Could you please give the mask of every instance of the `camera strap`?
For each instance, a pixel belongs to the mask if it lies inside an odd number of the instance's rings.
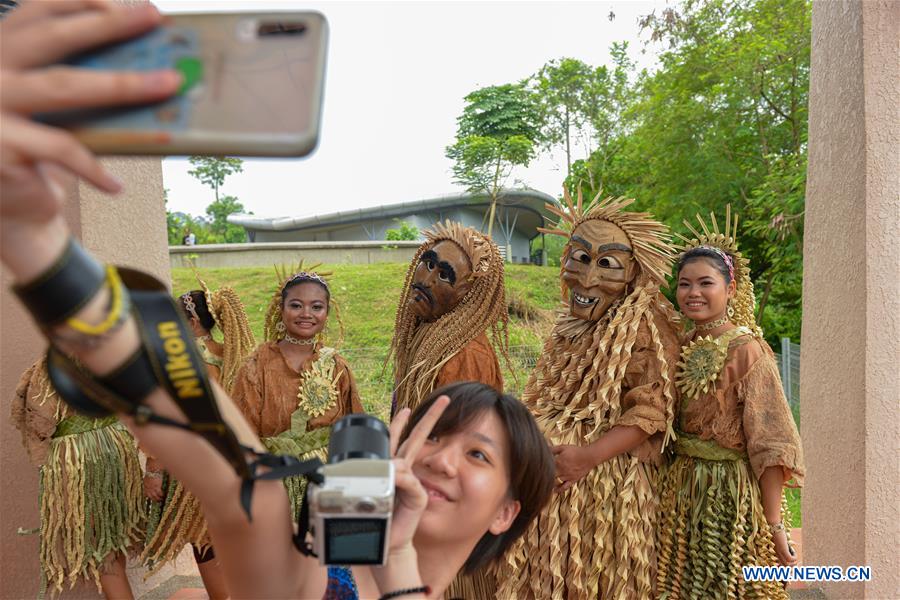
[[[306,556],[317,558],[319,557],[315,552],[311,543],[307,541],[307,535],[309,531],[309,493],[305,494],[301,503],[301,509],[298,518],[298,530],[293,539],[293,543],[300,553]]]
[[[240,493],[241,504],[250,519],[250,510],[254,485],[257,480],[279,480],[294,476],[303,476],[309,483],[323,484],[324,476],[318,471],[323,465],[321,460],[317,458],[302,461],[290,455],[277,455],[269,453],[262,453],[251,451],[256,458],[249,466],[250,475],[242,481]],[[259,467],[265,467],[269,470],[257,474]],[[306,507],[306,498],[304,497],[303,506]]]

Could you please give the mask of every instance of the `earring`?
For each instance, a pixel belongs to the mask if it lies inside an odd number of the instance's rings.
[[[276,332],[280,333],[284,333],[286,331],[286,327],[283,321],[279,321],[276,325],[275,328]]]
[[[735,311],[734,307],[729,303],[727,307],[726,313],[729,319],[733,318]]]

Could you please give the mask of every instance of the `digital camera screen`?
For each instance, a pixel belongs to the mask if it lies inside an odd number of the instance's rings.
[[[324,520],[325,532],[325,563],[330,564],[381,564],[383,558],[384,540],[387,520],[383,518],[367,519],[328,518]]]

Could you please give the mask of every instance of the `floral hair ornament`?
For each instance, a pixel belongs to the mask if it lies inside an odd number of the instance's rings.
[[[190,292],[188,292],[180,296],[180,299],[182,302],[186,311],[190,313],[191,316],[199,321],[198,315],[196,311],[196,305]]]
[[[733,262],[729,255],[720,249],[713,246],[705,245],[701,245],[696,247],[699,249],[703,249],[711,251],[715,253],[722,258],[728,269],[729,273],[730,281],[734,281],[735,277],[734,266]]]

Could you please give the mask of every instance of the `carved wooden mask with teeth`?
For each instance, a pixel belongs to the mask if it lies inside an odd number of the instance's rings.
[[[631,244],[625,232],[618,226],[606,220],[594,219],[583,222],[573,231],[563,254],[563,279],[569,290],[569,309],[572,316],[580,319],[596,321],[602,318],[612,304],[627,293],[628,287],[638,274],[640,267],[634,259]]]

